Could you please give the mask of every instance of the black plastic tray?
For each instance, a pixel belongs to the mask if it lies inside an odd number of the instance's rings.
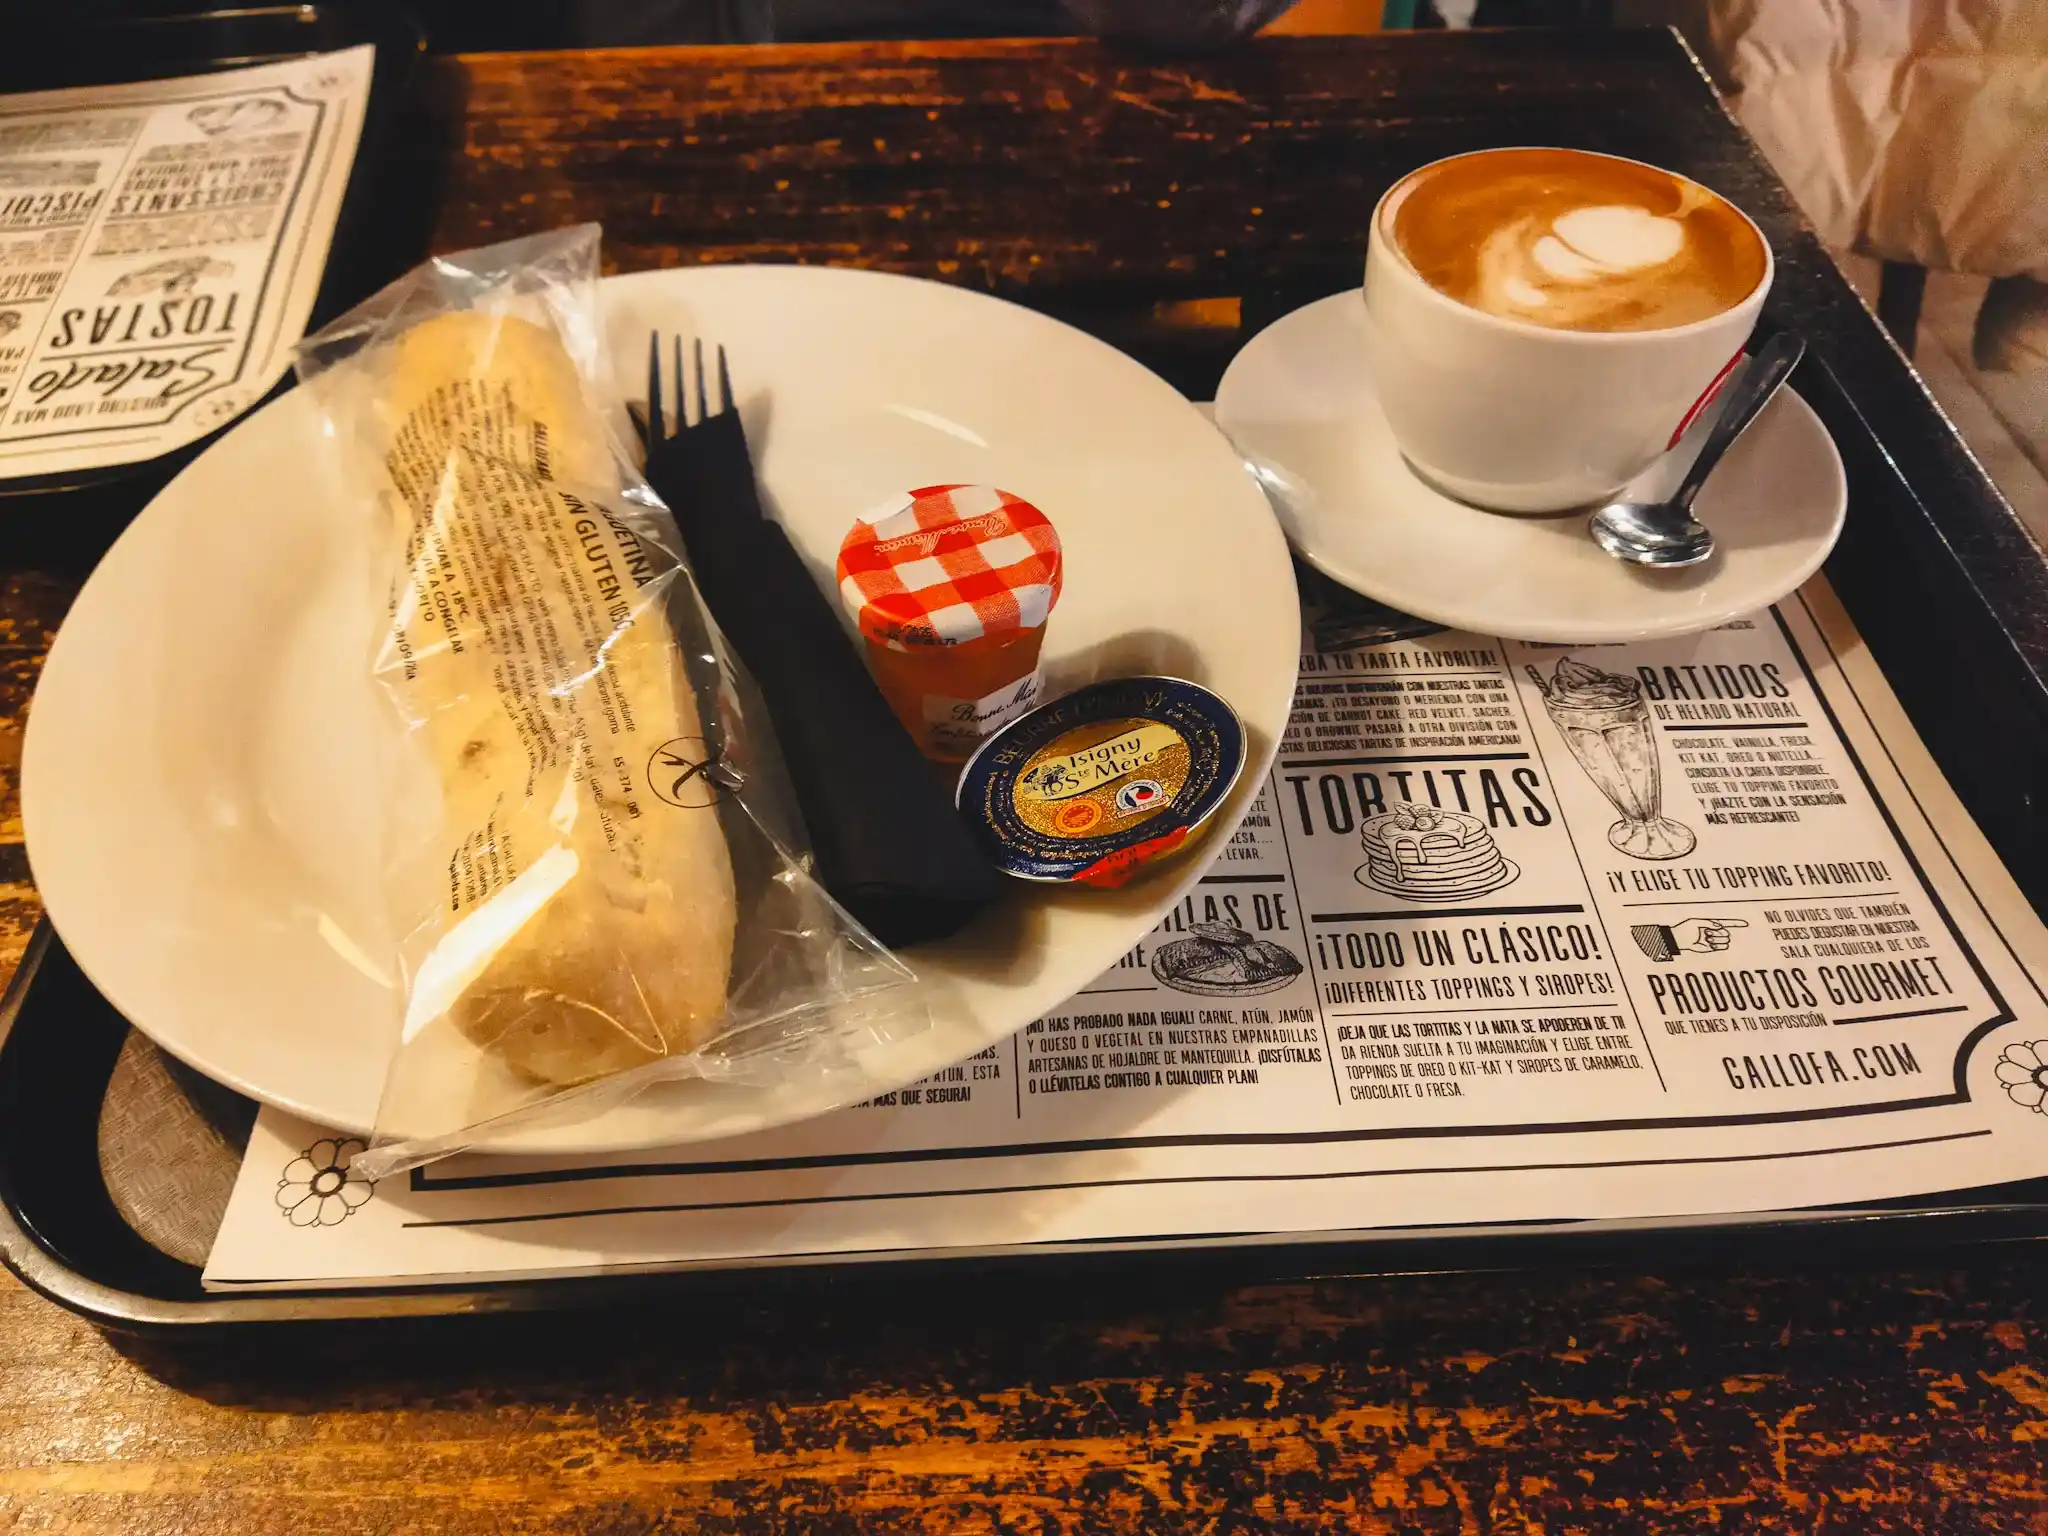
[[[147,1330],[567,1308],[742,1286],[752,1298],[779,1289],[803,1296],[828,1281],[842,1297],[866,1285],[901,1286],[931,1274],[940,1284],[1056,1263],[1065,1282],[1088,1270],[1268,1278],[1503,1269],[1539,1265],[1665,1265],[1748,1256],[1781,1264],[1967,1245],[2037,1243],[2048,1237],[2048,1179],[1839,1209],[1737,1216],[1715,1221],[1555,1222],[1373,1233],[1305,1241],[1278,1234],[1058,1249],[818,1258],[691,1267],[659,1274],[276,1294],[209,1295],[196,1269],[154,1250],[119,1215],[100,1173],[96,1130],[108,1081],[128,1028],[44,926],[0,1004],[0,1256],[32,1287],[108,1327]],[[1931,751],[2038,911],[2048,902],[2048,870],[2029,855],[2041,833],[2030,790],[2048,766],[2048,693],[1997,628],[1929,513],[1825,364],[1811,354],[1793,381],[1833,433],[1850,476],[1849,529],[1828,571]]]
[[[395,183],[420,172],[434,157],[393,153],[427,121],[421,82],[426,39],[415,23],[386,0],[313,0],[309,3],[210,9],[162,1],[122,17],[83,15],[57,3],[8,19],[0,55],[0,94],[183,76],[246,67],[371,43],[377,51],[365,122],[308,326],[317,328],[416,261],[427,232],[391,215],[394,208],[431,209],[432,199]],[[194,443],[151,459],[93,470],[0,479],[0,536],[11,551],[25,529],[36,529],[40,542],[28,555],[47,555],[53,543],[61,545],[61,566],[90,562],[176,472],[231,426],[236,417]],[[250,409],[289,388],[287,376]]]

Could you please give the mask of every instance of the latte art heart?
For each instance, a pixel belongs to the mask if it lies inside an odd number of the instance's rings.
[[[1603,205],[1572,210],[1552,220],[1550,233],[1537,240],[1534,255],[1539,265],[1556,277],[1571,281],[1591,281],[1661,265],[1682,253],[1686,239],[1683,222],[1627,205]]]
[[[1685,255],[1684,223],[1631,205],[1603,205],[1569,210],[1544,224],[1527,216],[1488,234],[1480,251],[1478,305],[1490,311],[1556,324],[1583,326],[1630,287],[1657,283],[1657,269]]]
[[[1718,195],[1682,177],[1634,162],[1564,150],[1503,150],[1458,157],[1425,169],[1396,190],[1383,217],[1407,263],[1432,286],[1457,301],[1493,314],[1558,329],[1604,331],[1663,329],[1691,323],[1732,308],[1762,280],[1765,254],[1753,227]]]

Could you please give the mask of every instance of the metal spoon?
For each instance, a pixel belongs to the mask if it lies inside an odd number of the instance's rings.
[[[1783,331],[1764,344],[1732,387],[1703,446],[1675,493],[1663,502],[1615,501],[1592,514],[1590,530],[1595,541],[1612,556],[1634,563],[1659,567],[1681,567],[1705,561],[1714,550],[1713,534],[1691,515],[1691,504],[1726,452],[1764,408],[1803,356],[1806,344],[1801,336]]]

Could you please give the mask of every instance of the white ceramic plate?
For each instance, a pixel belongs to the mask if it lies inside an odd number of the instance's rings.
[[[55,642],[34,703],[22,777],[33,874],[61,935],[87,975],[124,1015],[176,1057],[253,1097],[345,1131],[371,1125],[398,1009],[372,859],[378,813],[371,787],[383,716],[365,669],[374,602],[362,508],[340,495],[310,401],[299,391],[267,407],[193,462],[130,527],[94,573]],[[768,501],[827,587],[839,540],[858,514],[910,486],[954,481],[1001,484],[1045,508],[1062,534],[1068,576],[1044,652],[1054,692],[1103,676],[1162,671],[1206,683],[1242,712],[1251,742],[1248,770],[1216,826],[1233,826],[1265,777],[1294,686],[1300,615],[1286,548],[1267,504],[1228,442],[1168,385],[1116,350],[1028,310],[936,283],[829,269],[730,267],[631,275],[602,285],[622,395],[639,397],[649,327],[725,342]],[[875,1054],[865,1092],[884,1092],[995,1042],[1084,987],[1152,927],[1223,839],[1212,836],[1196,854],[1112,894],[1019,886],[1003,909],[959,939],[909,952],[939,999],[934,1027]],[[521,1145],[556,1150],[622,1149],[758,1130],[830,1107],[811,1084],[756,1091],[666,1085],[575,1130],[533,1133]]]
[[[1490,513],[1453,500],[1418,479],[1401,456],[1380,409],[1364,356],[1363,295],[1354,290],[1307,305],[1262,331],[1234,360],[1218,388],[1214,416],[1266,488],[1291,542],[1307,561],[1343,585],[1400,610],[1458,628],[1519,639],[1565,643],[1617,642],[1696,632],[1769,605],[1793,590],[1821,566],[1841,530],[1847,489],[1839,456],[1815,414],[1793,391],[1785,389],[1735,445],[1700,496],[1694,511],[1716,536],[1717,554],[1700,566],[1662,573],[1618,562],[1591,542],[1584,512],[1549,516]],[[1710,422],[1702,420],[1675,451],[1635,482],[1630,494],[1665,495],[1675,487]]]

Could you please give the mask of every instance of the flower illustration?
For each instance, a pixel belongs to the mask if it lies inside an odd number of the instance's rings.
[[[212,426],[236,416],[242,407],[241,399],[233,394],[215,396],[201,402],[195,412],[195,419],[201,426]]]
[[[2048,1039],[2030,1042],[2016,1042],[2006,1047],[1995,1064],[1995,1076],[2012,1100],[2026,1108],[2048,1116]]]
[[[327,1138],[315,1142],[283,1169],[274,1200],[294,1226],[309,1227],[338,1225],[371,1197],[375,1184],[355,1172],[351,1165],[355,1155],[366,1148],[360,1139]]]

